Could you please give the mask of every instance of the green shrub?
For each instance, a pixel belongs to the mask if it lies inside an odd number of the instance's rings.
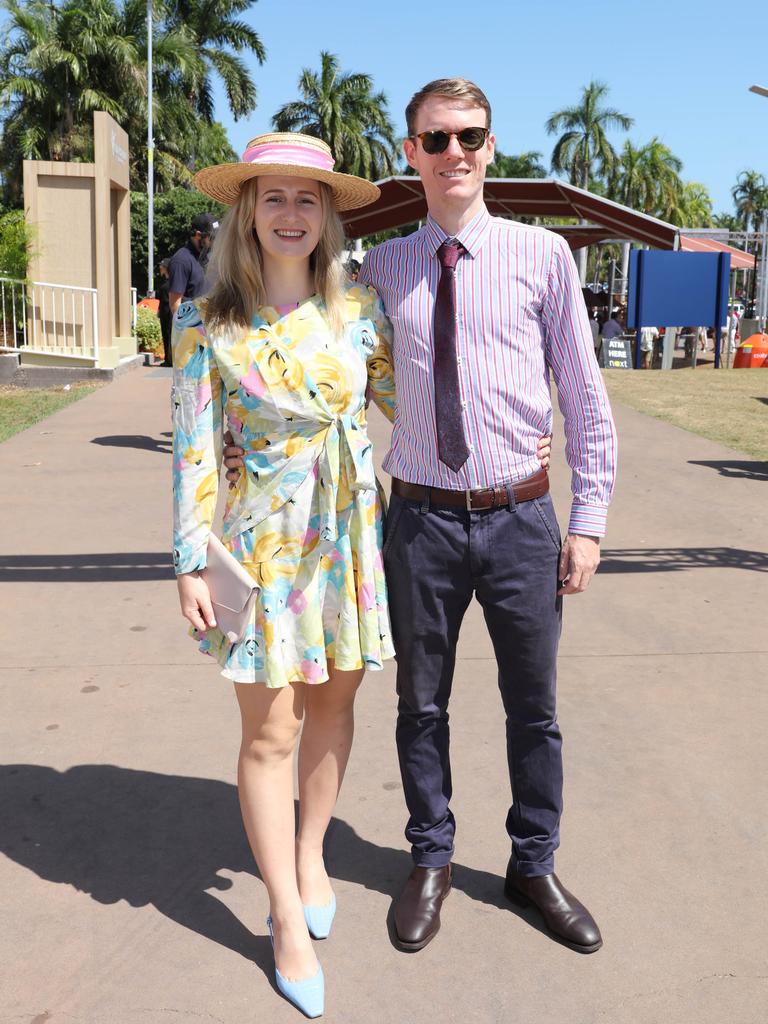
[[[136,335],[139,351],[153,351],[162,344],[162,333],[159,319],[155,313],[143,307],[139,307],[137,311]]]
[[[26,280],[29,262],[32,256],[33,229],[26,223],[23,210],[16,209],[0,214],[0,276]]]

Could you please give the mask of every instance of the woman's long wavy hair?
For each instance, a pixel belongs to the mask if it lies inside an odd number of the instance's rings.
[[[223,219],[213,246],[209,272],[214,283],[205,298],[205,316],[208,326],[213,330],[247,329],[258,306],[266,303],[262,252],[254,227],[254,221],[258,184],[258,176],[243,184],[237,200]],[[345,320],[344,284],[346,276],[340,257],[344,242],[343,227],[333,203],[331,189],[324,183],[319,181],[323,220],[319,242],[309,261],[313,272],[315,291],[325,303],[331,327],[335,335],[341,334]]]

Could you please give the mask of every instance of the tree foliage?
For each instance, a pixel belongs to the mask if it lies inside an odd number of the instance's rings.
[[[752,225],[753,230],[757,228],[763,211],[768,208],[768,187],[764,175],[754,170],[744,170],[739,174],[736,184],[732,190],[736,211],[736,215],[740,218],[742,228],[746,233]]]
[[[548,134],[562,133],[555,145],[551,159],[552,171],[567,174],[571,184],[587,189],[596,171],[601,177],[608,178],[618,159],[606,133],[610,128],[630,129],[633,119],[613,108],[606,107],[602,105],[608,93],[608,87],[600,82],[593,81],[583,89],[580,104],[552,113],[545,126]]]
[[[286,103],[271,119],[276,131],[298,131],[322,139],[330,146],[335,158],[337,170],[376,180],[396,173],[398,154],[394,127],[389,116],[386,97],[383,92],[373,92],[373,78],[367,74],[352,72],[342,73],[338,57],[322,51],[320,72],[303,69],[298,84],[301,99]]]
[[[521,178],[533,178],[540,179],[545,178],[547,174],[546,169],[541,162],[542,154],[536,151],[530,151],[514,155],[503,154],[497,147],[493,161],[487,168],[487,177]]]
[[[104,109],[128,132],[134,154],[144,149],[148,116],[146,7],[144,0],[63,0],[58,4],[35,0],[0,0],[5,13],[4,42],[0,47],[0,104],[3,133],[0,162],[6,196],[17,201],[21,186],[22,159],[89,161],[93,155],[92,112]],[[157,5],[153,37],[153,117],[158,189],[186,181],[197,167],[201,148],[213,146],[213,76],[223,81],[231,110],[239,118],[255,107],[256,93],[252,75],[241,54],[264,62],[264,48],[255,32],[235,17],[255,0],[168,0],[166,6]],[[133,188],[146,181],[146,159],[133,159],[130,169]],[[219,144],[219,150],[229,155],[229,147]]]

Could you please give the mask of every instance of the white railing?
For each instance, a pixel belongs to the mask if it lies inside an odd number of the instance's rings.
[[[16,351],[23,347],[28,351],[73,358],[84,358],[98,362],[98,340],[99,334],[96,289],[0,277],[0,351]]]

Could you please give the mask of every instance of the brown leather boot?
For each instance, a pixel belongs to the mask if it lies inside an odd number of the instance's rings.
[[[518,871],[514,854],[510,858],[507,870],[504,890],[508,899],[521,907],[533,903],[541,913],[549,930],[570,948],[582,953],[596,952],[602,945],[602,938],[598,926],[587,909],[565,888],[554,873],[535,877],[522,876]]]
[[[417,951],[425,947],[434,937],[440,929],[440,912],[443,901],[449,893],[451,886],[451,864],[441,867],[414,867],[401,894],[396,902],[394,912],[395,932],[399,948],[408,951]]]

